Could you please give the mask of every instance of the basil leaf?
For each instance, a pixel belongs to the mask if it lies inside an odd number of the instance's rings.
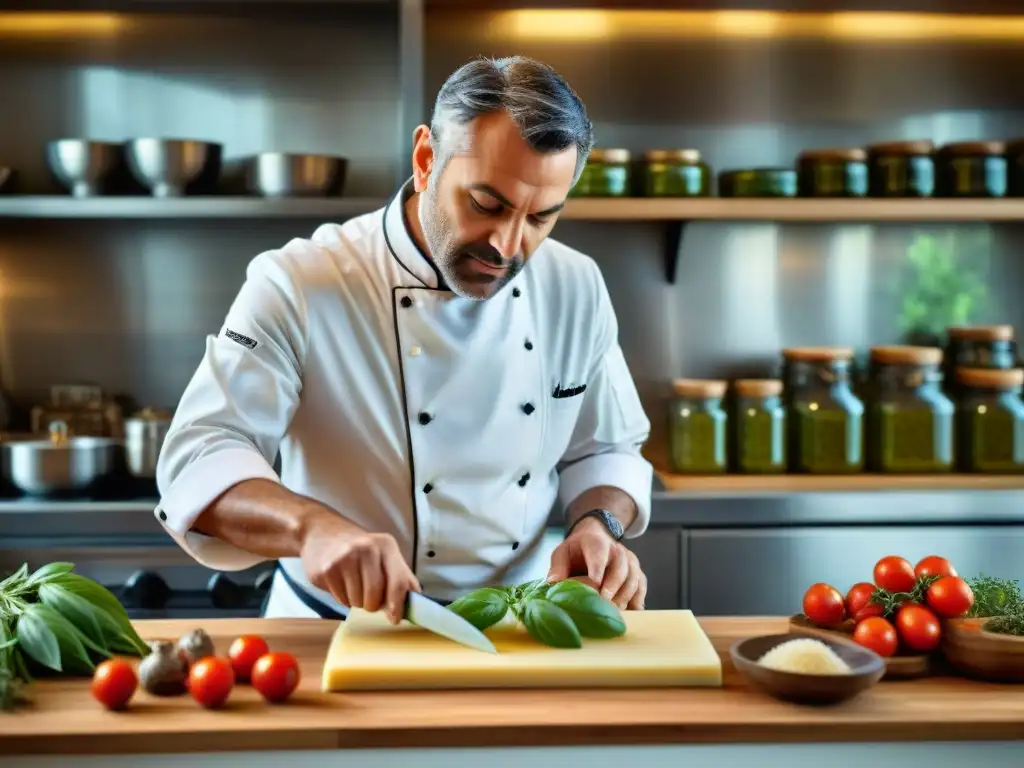
[[[562,648],[582,648],[582,636],[570,617],[562,608],[543,598],[536,598],[527,602],[523,611],[522,620],[529,634],[539,641],[550,646]]]
[[[74,568],[74,564],[65,562],[54,562],[43,566],[36,570],[26,581],[26,585],[38,585],[46,582],[58,576],[71,572]]]
[[[9,670],[12,665],[12,657],[16,652],[14,649],[18,642],[6,620],[0,618],[0,670]]]
[[[448,606],[450,610],[454,612],[482,631],[494,625],[504,618],[509,607],[507,595],[503,590],[491,588],[482,588],[474,591],[458,599]]]
[[[2,581],[0,581],[0,590],[8,588],[23,581],[27,576],[29,571],[27,563],[23,563],[21,567],[9,575]]]
[[[33,678],[29,671],[25,658],[25,654],[16,651],[13,657],[15,676],[29,685],[33,682]]]
[[[588,638],[605,639],[621,636],[626,632],[626,625],[616,606],[587,586],[587,591],[572,589],[564,589],[560,591],[551,590],[548,595],[548,600],[562,609],[572,620],[581,635]]]
[[[600,596],[599,592],[589,585],[582,582],[570,579],[567,579],[556,583],[548,589],[546,596],[549,600],[554,595],[566,593],[575,594],[590,594]]]
[[[90,657],[82,640],[83,635],[71,622],[51,607],[46,605],[37,603],[29,606],[26,612],[30,611],[43,620],[58,642],[62,671],[72,674],[80,674],[91,673],[95,670],[95,664]]]
[[[136,632],[124,607],[113,594],[103,586],[92,580],[75,573],[67,573],[56,577],[53,583],[85,599],[98,609],[105,613],[109,620],[99,618],[108,649],[116,652],[139,655],[146,655],[151,651],[149,647]]]
[[[544,579],[539,579],[522,585],[522,599],[527,600],[537,597],[544,597],[548,590],[553,586]]]
[[[43,666],[58,672],[62,671],[60,647],[56,636],[42,617],[38,615],[37,605],[31,605],[20,615],[16,627],[16,632],[19,643],[25,654]]]
[[[44,584],[37,590],[40,602],[51,607],[72,623],[88,640],[87,644],[95,651],[106,654],[107,650],[106,641],[97,616],[103,612],[86,599],[56,584]],[[118,629],[114,623],[113,630]]]

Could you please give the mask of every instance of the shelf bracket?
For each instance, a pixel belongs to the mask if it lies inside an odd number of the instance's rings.
[[[665,223],[664,244],[664,262],[665,278],[668,284],[674,285],[676,281],[679,259],[680,246],[687,222],[683,220],[672,220]]]

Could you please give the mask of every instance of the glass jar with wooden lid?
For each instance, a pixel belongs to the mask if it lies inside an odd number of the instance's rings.
[[[947,329],[947,342],[944,363],[947,390],[956,393],[960,390],[959,381],[955,374],[956,368],[988,368],[1006,370],[1017,366],[1017,353],[1014,328],[1009,324],[1002,325],[967,327],[952,327]]]
[[[884,473],[938,473],[951,471],[955,468],[954,451],[955,408],[953,401],[942,392],[942,350],[938,348],[906,346],[877,346],[871,348],[870,354],[866,433],[868,468],[873,471]]]
[[[794,197],[797,192],[797,172],[790,168],[753,168],[731,170],[720,173],[718,179],[718,193],[720,197],[737,198]]]
[[[785,473],[787,469],[786,452],[785,408],[782,402],[783,383],[776,379],[743,379],[733,382],[733,410],[730,416],[731,434],[730,443],[736,471],[749,474],[768,474]]]
[[[644,152],[644,190],[646,195],[652,197],[699,197],[711,195],[711,171],[708,165],[703,162],[700,151],[694,149],[658,149]]]
[[[936,193],[945,197],[978,197],[982,198],[1005,197],[1008,184],[1008,174],[1005,143],[1000,141],[953,142],[943,146],[936,152]]]
[[[727,441],[727,413],[722,403],[727,389],[727,382],[717,380],[677,379],[673,383],[673,396],[670,407],[669,422],[669,448],[672,471],[681,474],[720,474],[727,471],[728,464]]]
[[[996,474],[1014,474],[1024,472],[1024,403],[1021,399],[1021,390],[1024,385],[1024,370],[1017,368],[1008,370],[973,368],[957,368],[956,375],[963,392],[957,408],[957,434],[959,463],[963,471]]]
[[[788,462],[791,472],[818,474],[850,474],[862,471],[864,466],[864,404],[852,391],[850,380],[853,350],[845,347],[805,347],[784,349],[784,399],[786,410]]]
[[[880,143],[867,147],[869,175],[869,194],[873,197],[920,198],[933,196],[935,188],[934,144],[928,140]]]
[[[627,149],[613,148],[595,148],[591,152],[578,181],[570,191],[570,197],[627,197],[631,195],[631,154]]]
[[[860,148],[835,148],[803,151],[797,158],[798,192],[801,197],[862,197],[868,194],[867,152]]]

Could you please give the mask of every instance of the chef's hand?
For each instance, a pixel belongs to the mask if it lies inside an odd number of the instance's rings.
[[[593,519],[585,519],[577,525],[569,536],[554,550],[547,581],[552,583],[585,574],[586,578],[578,578],[599,590],[604,597],[612,601],[621,609],[643,610],[647,589],[647,579],[635,554],[615,539],[600,521]]]
[[[403,558],[396,540],[389,534],[367,532],[337,515],[332,515],[309,525],[303,538],[301,558],[307,575],[313,585],[328,592],[343,605],[374,612],[384,607],[391,623],[396,624],[404,617],[406,596],[409,591],[421,592],[421,586]]]

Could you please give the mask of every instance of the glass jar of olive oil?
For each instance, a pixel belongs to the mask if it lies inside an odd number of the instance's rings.
[[[886,473],[927,473],[952,471],[954,467],[954,431],[955,409],[953,401],[941,391],[943,350],[937,348],[905,346],[879,346],[871,348],[869,391],[867,410],[867,450],[868,466],[872,471]]]
[[[727,388],[726,381],[681,379],[673,382],[674,397],[671,401],[669,419],[669,438],[670,458],[673,471],[680,474],[720,474],[727,471],[727,414],[722,402]]]
[[[577,182],[570,191],[569,197],[580,198],[605,197],[628,197],[631,193],[631,154],[627,149],[613,148],[595,148],[591,152]]]
[[[957,368],[986,368],[1007,370],[1017,366],[1017,356],[1014,329],[1011,325],[964,327],[951,327],[947,329],[947,342],[944,361],[946,390],[959,397],[961,386],[956,374]]]
[[[962,470],[969,472],[1000,474],[1014,474],[1024,472],[1024,403],[1021,399],[1021,390],[1024,385],[1024,370],[1018,368],[1007,370],[972,368],[957,368],[956,375],[963,389],[957,408],[958,453]]]
[[[851,390],[850,377],[853,350],[848,348],[810,347],[783,349],[788,460],[791,472],[817,474],[850,474],[862,471],[864,466],[864,404]]]
[[[733,385],[734,407],[730,417],[731,431],[731,444],[736,468],[740,473],[755,474],[773,474],[786,472],[786,436],[785,429],[786,413],[782,401],[783,384],[779,379],[747,379],[735,381]]]
[[[674,150],[650,150],[644,153],[644,194],[649,197],[699,197],[711,195],[711,171],[708,165],[702,160],[700,152],[695,149],[678,149]]]

